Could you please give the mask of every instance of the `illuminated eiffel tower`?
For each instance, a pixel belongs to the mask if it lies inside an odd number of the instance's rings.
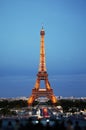
[[[51,100],[51,101],[54,105],[57,101],[57,98],[55,96],[53,92],[53,90],[50,85],[48,78],[47,70],[46,69],[45,54],[44,39],[45,32],[43,28],[43,26],[40,32],[41,37],[40,46],[40,59],[39,68],[36,81],[34,88],[32,89],[32,93],[30,97],[28,99],[28,104],[29,106],[32,105],[32,104],[35,100],[36,99],[39,97],[46,97]],[[40,81],[43,80],[44,80],[45,86],[45,88],[40,88]]]

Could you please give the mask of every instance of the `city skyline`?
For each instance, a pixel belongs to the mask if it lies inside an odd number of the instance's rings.
[[[49,80],[54,92],[56,96],[63,96],[68,97],[66,96],[85,97],[86,95],[86,37],[85,39],[86,33],[86,0],[66,0],[56,1],[58,0],[51,1],[47,0],[47,1],[34,0],[30,1],[26,0],[12,1],[5,1],[0,0],[0,16],[1,17],[0,24],[0,97],[7,97],[30,96],[36,80],[36,75],[38,71],[39,66],[40,44],[40,31],[43,25],[45,32],[45,46],[46,62],[47,72],[49,76]]]

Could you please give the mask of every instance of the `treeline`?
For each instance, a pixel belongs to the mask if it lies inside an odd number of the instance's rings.
[[[55,106],[60,105],[58,106],[62,106],[64,112],[68,112],[69,111],[73,112],[77,111],[84,110],[86,109],[86,98],[85,100],[83,99],[84,100],[80,99],[70,99],[72,100],[68,99],[61,99],[59,100],[58,100],[56,104],[55,105]],[[48,100],[47,104],[52,105],[53,105],[50,100],[49,102]]]
[[[9,114],[9,116],[13,115],[17,115],[16,111],[14,111],[14,109],[20,109],[24,107],[27,107],[27,101],[23,100],[14,100],[16,101],[2,100],[4,101],[0,101],[0,116],[5,115],[3,116],[8,116]],[[13,109],[13,110],[12,110],[12,109]]]
[[[60,104],[58,105],[62,106],[63,110],[66,111],[72,111],[73,112],[82,110],[86,109],[86,100],[80,100],[82,99],[78,100],[74,100],[76,99],[70,100],[68,99],[64,100],[66,99],[62,99],[58,101],[57,104]]]
[[[74,100],[76,99],[71,100],[67,99],[60,99],[60,101],[59,99],[55,105],[57,106],[58,105],[62,106],[63,110],[63,111],[67,111],[71,110],[71,107],[73,109],[82,110],[86,109],[86,100],[80,100],[82,99],[78,100]],[[12,108],[19,109],[20,107],[20,109],[24,107],[28,107],[28,105],[27,100],[16,100],[12,101],[8,100],[2,100],[4,101],[0,101],[0,109],[4,108],[7,109],[14,109]],[[33,106],[37,105],[39,103],[37,101],[33,103]],[[53,104],[49,101],[47,102],[46,103],[46,104],[51,105]]]
[[[6,100],[2,100],[4,101],[0,101],[0,108],[10,108],[8,109],[14,108],[18,108],[27,107],[28,105],[26,100],[16,100],[12,101]]]

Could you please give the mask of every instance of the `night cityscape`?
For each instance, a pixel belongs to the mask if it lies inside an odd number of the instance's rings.
[[[0,25],[0,130],[26,130],[30,129],[55,130],[86,130],[86,43],[86,5],[86,0],[74,0],[76,1],[68,0],[43,1],[37,0],[38,1],[33,0],[31,1],[26,0],[12,1],[0,0],[0,18],[1,16]]]

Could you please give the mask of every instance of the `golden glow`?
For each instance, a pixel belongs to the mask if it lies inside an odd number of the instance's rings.
[[[49,91],[51,89],[50,86],[49,82],[46,83],[46,87]]]
[[[32,95],[28,100],[28,105],[32,104],[34,99]]]
[[[48,112],[47,108],[43,108],[43,112],[45,113]]]
[[[57,102],[57,100],[55,96],[53,94],[51,97],[52,102],[55,103]]]
[[[44,35],[41,35],[40,50],[40,58],[39,71],[46,71],[45,56],[45,52],[44,41]]]
[[[36,81],[35,87],[38,91],[39,88],[39,84],[40,85],[38,78]]]
[[[28,104],[29,106],[32,105],[32,104],[36,98],[40,97],[41,96],[45,96],[49,98],[52,102],[52,103],[56,103],[57,101],[57,100],[53,93],[53,88],[52,90],[50,84],[48,80],[48,75],[46,69],[45,53],[44,40],[45,31],[43,29],[43,27],[40,33],[41,37],[40,44],[40,57],[39,70],[37,76],[36,82],[34,88],[33,90],[32,88],[32,94],[28,100]],[[40,89],[40,81],[43,80],[45,81],[45,87],[47,88]],[[46,111],[48,110],[44,109],[45,113],[46,113]]]

